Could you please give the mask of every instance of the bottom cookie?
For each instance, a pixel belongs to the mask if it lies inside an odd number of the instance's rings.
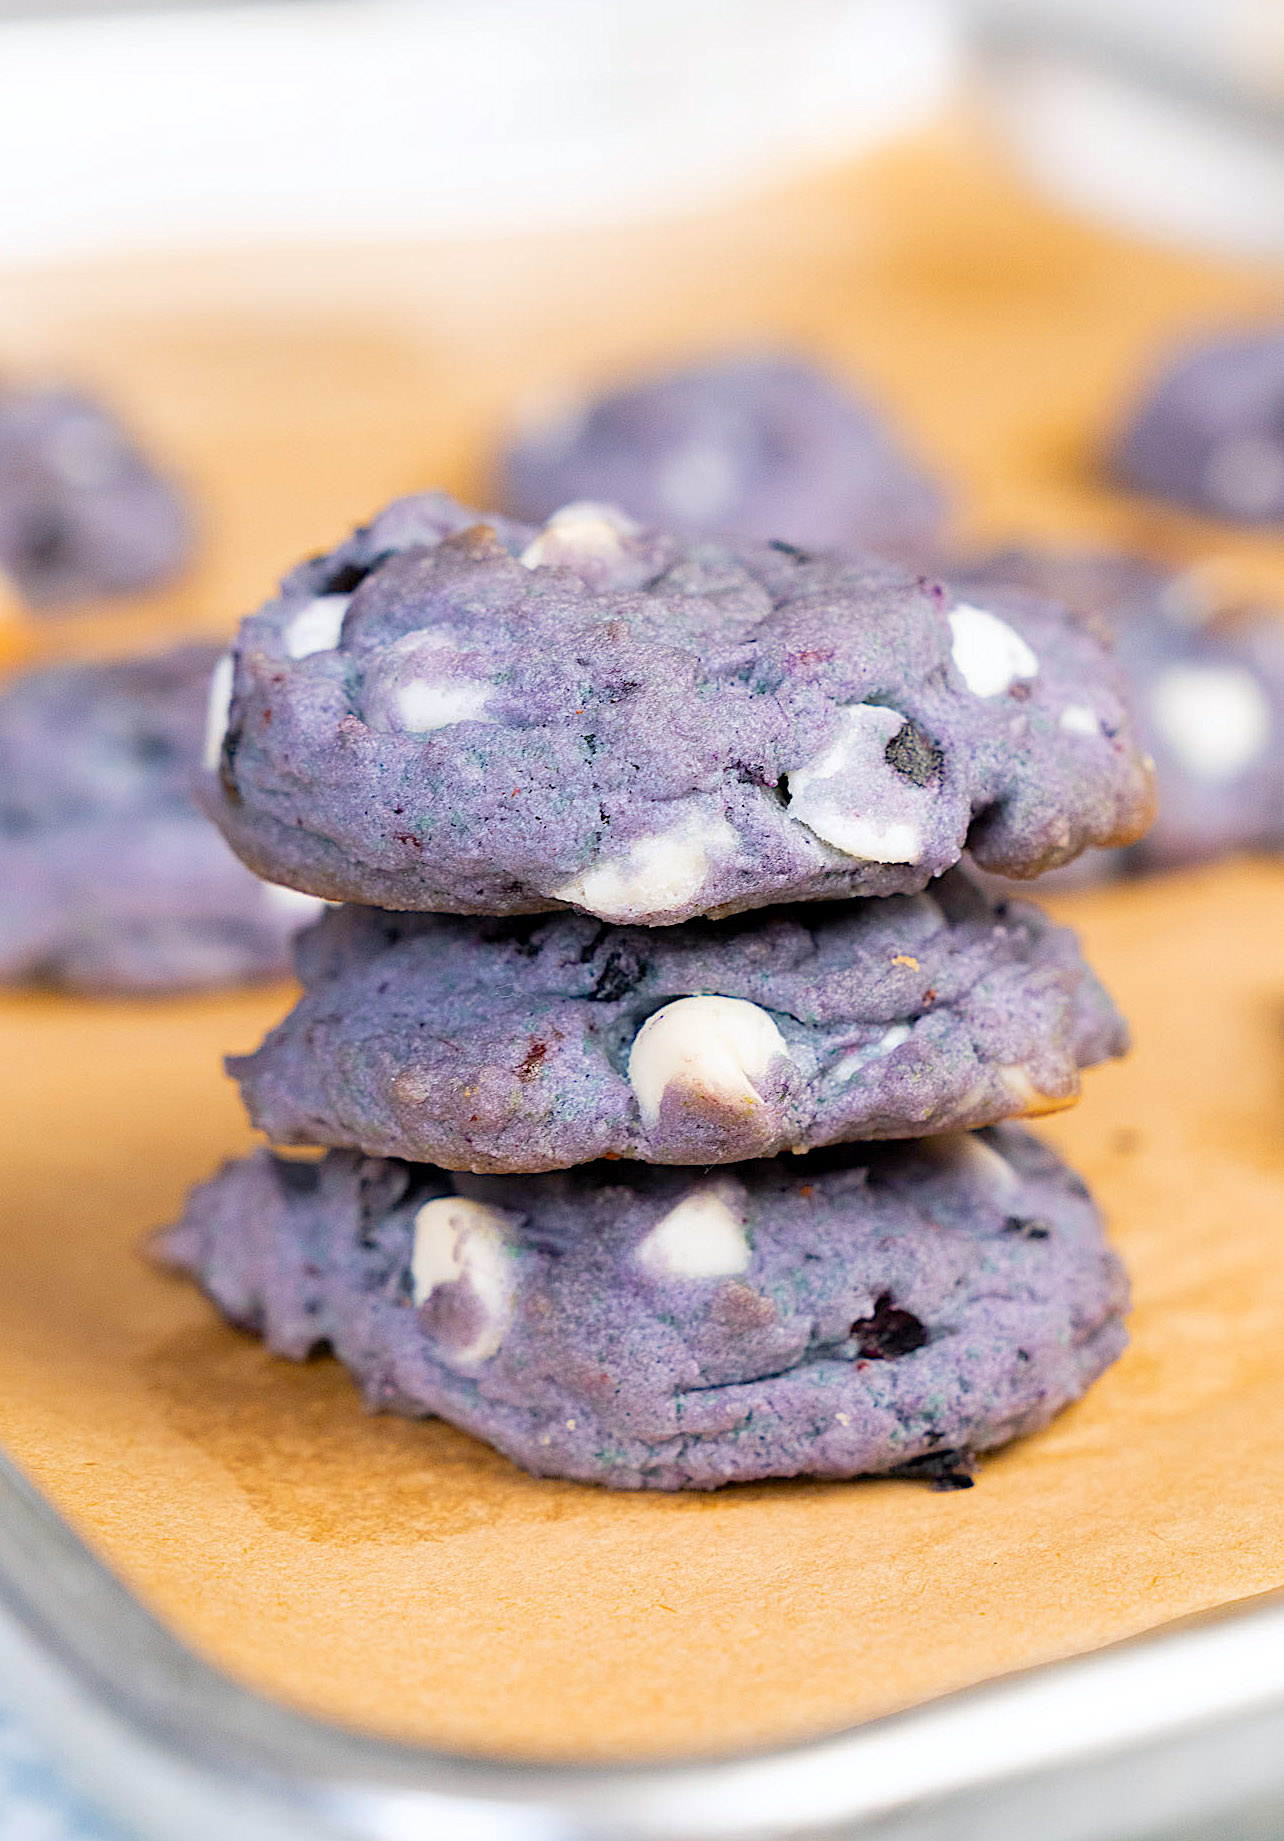
[[[535,1472],[628,1488],[681,1489],[804,1474],[840,1478],[909,1468],[956,1478],[972,1455],[1042,1426],[1082,1392],[1124,1349],[1128,1284],[1085,1187],[1046,1146],[1015,1126],[918,1142],[853,1146],[707,1171],[603,1163],[540,1176],[482,1177],[340,1151],[311,1162],[257,1152],[191,1192],[183,1219],[154,1243],[161,1262],[193,1275],[227,1317],[296,1360],[328,1345],[357,1377],[371,1408],[445,1418]]]

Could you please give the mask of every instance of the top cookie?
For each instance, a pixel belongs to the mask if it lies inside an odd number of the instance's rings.
[[[604,507],[567,507],[538,534],[431,496],[397,502],[341,548],[294,571],[275,600],[244,622],[230,661],[216,675],[203,801],[239,854],[262,875],[324,897],[395,909],[506,914],[569,906],[610,921],[657,925],[787,901],[917,891],[970,850],[981,867],[1024,878],[1069,859],[1087,845],[1126,842],[1144,830],[1151,810],[1150,768],[1137,750],[1109,646],[1092,623],[1040,598],[998,591],[986,607],[957,602],[944,585],[853,554],[646,533]]]
[[[636,382],[534,425],[515,440],[501,459],[496,487],[500,503],[520,517],[542,521],[563,504],[580,499],[609,500],[648,524],[683,532],[719,531],[758,540],[777,538],[805,546],[854,545],[886,553],[917,554],[940,537],[944,495],[898,445],[880,417],[832,378],[795,357],[761,354],[714,361]]]
[[[1191,347],[1175,357],[1155,380],[1114,447],[1113,468],[1126,483],[1219,518],[1248,523],[1284,523],[1284,327],[1235,333]]]

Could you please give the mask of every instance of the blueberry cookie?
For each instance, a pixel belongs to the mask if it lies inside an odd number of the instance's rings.
[[[943,585],[855,555],[649,533],[603,507],[568,507],[539,532],[489,522],[437,495],[398,503],[335,552],[297,569],[275,600],[245,622],[221,677],[203,801],[236,850],[259,874],[324,897],[396,909],[509,915],[569,906],[611,922],[658,925],[796,900],[918,891],[970,849],[983,868],[1030,877],[1095,844],[1128,842],[1147,825],[1151,804],[1150,774],[1134,743],[1115,665],[1095,626],[1038,597],[1001,593],[986,607],[956,600]]]
[[[1264,613],[1212,619],[1195,583],[1137,559],[1121,556],[1014,551],[988,561],[959,583],[960,593],[985,593],[999,582],[1058,597],[1077,609],[1098,609],[1114,628],[1117,654],[1129,685],[1137,733],[1156,764],[1157,816],[1149,832],[1125,850],[1086,854],[1061,877],[1124,874],[1208,860],[1239,850],[1278,849],[1284,844],[1284,621]]]
[[[190,646],[169,653],[102,664],[58,665],[10,681],[0,693],[0,978],[110,991],[150,991],[229,983],[286,972],[291,934],[319,910],[316,900],[261,883],[243,867],[191,802],[189,788],[199,760],[209,682],[218,647]]]
[[[1216,518],[1252,524],[1284,523],[1284,326],[1238,332],[1188,348],[1175,356],[1154,380],[1113,449],[1112,468],[1125,484],[1175,501]]]
[[[845,1477],[917,1467],[957,1475],[972,1455],[1044,1425],[1122,1352],[1128,1286],[1084,1187],[1049,1150],[1017,1128],[896,1145],[850,1147],[708,1173],[609,1163],[542,1177],[451,1177],[432,1167],[332,1151],[320,1163],[282,1160],[263,1150],[191,1193],[183,1220],[159,1240],[159,1257],[196,1277],[224,1314],[296,1360],[327,1344],[355,1374],[372,1408],[446,1418],[535,1472],[630,1488],[679,1489],[798,1474]]]
[[[584,499],[612,502],[649,525],[684,533],[716,531],[756,540],[781,539],[806,547],[852,546],[899,555],[920,555],[937,541],[943,517],[943,494],[901,450],[878,415],[827,374],[788,356],[759,355],[712,362],[619,389],[533,426],[512,444],[499,463],[498,501],[519,517],[542,523],[562,505]]]
[[[538,1171],[614,1156],[685,1166],[729,1162],[858,1138],[906,1137],[985,1124],[1073,1103],[1082,1067],[1126,1050],[1125,1025],[1080,957],[1075,937],[1023,902],[993,902],[955,870],[924,894],[797,909],[662,930],[614,928],[575,914],[502,922],[336,908],[303,936],[296,954],[308,992],[254,1055],[229,1061],[255,1123],[277,1143],[321,1143],[477,1171]]]
[[[108,412],[88,398],[68,389],[32,389],[0,395],[0,566],[26,601],[39,609],[149,589],[173,575],[186,558],[192,538],[192,519],[178,487],[158,474],[130,436]]]

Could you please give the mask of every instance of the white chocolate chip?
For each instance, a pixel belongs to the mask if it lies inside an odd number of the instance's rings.
[[[304,605],[294,616],[284,633],[285,650],[291,659],[301,659],[316,653],[335,649],[338,645],[344,616],[351,599],[351,595],[333,594],[316,597]]]
[[[1102,733],[1100,718],[1088,705],[1073,704],[1063,709],[1058,720],[1060,728],[1067,733],[1095,739],[1099,738]]]
[[[1188,772],[1213,783],[1234,779],[1265,751],[1271,738],[1272,720],[1270,705],[1261,683],[1243,666],[1173,664],[1156,679],[1150,691],[1150,707],[1157,726]]]
[[[636,1249],[635,1258],[644,1269],[659,1277],[707,1278],[732,1276],[746,1270],[751,1261],[751,1250],[735,1203],[740,1193],[736,1185],[724,1181],[694,1188],[653,1228]]]
[[[207,699],[206,722],[203,750],[203,765],[207,771],[216,771],[219,765],[223,743],[229,723],[234,683],[234,660],[231,652],[223,654],[212,670]]]
[[[426,1202],[415,1214],[411,1263],[412,1292],[416,1305],[423,1305],[437,1288],[464,1279],[483,1313],[483,1323],[469,1345],[451,1352],[467,1364],[485,1360],[497,1353],[512,1314],[514,1286],[512,1243],[508,1219],[498,1210],[464,1197],[448,1196]]]
[[[842,709],[839,734],[824,754],[786,775],[790,815],[830,846],[857,860],[890,864],[916,862],[923,848],[921,821],[933,802],[933,789],[916,786],[890,764],[886,757],[888,743],[905,727],[906,719],[900,712],[880,705],[860,704]]]
[[[633,1043],[628,1062],[628,1077],[648,1128],[658,1122],[665,1093],[672,1087],[731,1108],[750,1111],[763,1103],[758,1084],[778,1058],[790,1059],[788,1047],[775,1022],[765,1010],[745,1000],[715,995],[696,995],[672,1001],[646,1020]]]
[[[622,538],[638,534],[639,526],[615,507],[588,501],[577,501],[558,510],[522,552],[519,561],[528,569],[547,566],[577,567],[584,564],[600,566],[612,564],[625,554]]]
[[[369,727],[383,733],[427,734],[466,721],[494,722],[485,709],[494,688],[484,676],[474,675],[477,657],[461,649],[459,635],[447,629],[423,627],[405,634],[382,651],[366,676],[361,715]]]
[[[412,678],[395,689],[393,699],[400,727],[407,732],[419,734],[428,733],[469,720],[488,720],[483,713],[492,687],[474,680]]]
[[[1018,1063],[998,1068],[999,1079],[1006,1091],[1021,1106],[1022,1116],[1039,1116],[1064,1109],[1074,1103],[1077,1093],[1077,1083],[1074,1090],[1062,1096],[1049,1095],[1034,1084],[1028,1069]]]
[[[840,1083],[851,1078],[871,1061],[881,1059],[910,1039],[912,1032],[912,1025],[902,1022],[890,1026],[877,1041],[852,1051],[842,1057],[832,1070],[829,1078]]]
[[[267,899],[284,917],[295,919],[300,926],[318,915],[328,905],[322,899],[294,888],[274,883],[266,883],[263,890]]]
[[[713,857],[731,858],[740,843],[735,830],[723,820],[702,823],[690,817],[670,831],[639,837],[624,855],[596,864],[553,892],[555,899],[584,909],[608,921],[626,922],[650,915],[662,915],[683,908],[706,882]]]
[[[947,1167],[996,1197],[1003,1198],[1015,1192],[1019,1185],[1017,1174],[1003,1156],[981,1138],[970,1132],[956,1132],[920,1139],[919,1148]]]
[[[1214,447],[1207,459],[1204,470],[1204,486],[1214,502],[1235,517],[1252,518],[1271,513],[1284,499],[1284,444],[1268,435],[1248,434],[1228,438]]]
[[[670,455],[661,465],[656,478],[656,494],[668,511],[682,519],[700,523],[713,523],[734,500],[737,487],[737,469],[734,455],[721,445],[707,440],[688,443]]]
[[[952,658],[968,689],[977,697],[988,698],[1003,694],[1015,680],[1035,677],[1039,668],[1037,656],[1025,641],[1011,626],[989,611],[961,602],[948,615],[952,636]]]

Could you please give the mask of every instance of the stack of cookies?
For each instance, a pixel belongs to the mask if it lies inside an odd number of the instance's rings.
[[[397,502],[335,551],[297,568],[215,673],[207,810],[259,875],[340,904],[302,937],[302,1000],[256,1053],[232,1064],[254,1119],[275,1143],[327,1147],[320,1160],[259,1152],[195,1191],[161,1255],[199,1280],[226,1315],[294,1358],[329,1345],[357,1376],[372,1407],[447,1418],[537,1472],[631,1487],[705,1487],[768,1476],[915,1473],[965,1481],[974,1454],[1042,1425],[1121,1351],[1127,1286],[1084,1184],[1011,1119],[1072,1103],[1083,1067],[1123,1051],[1126,1029],[1069,935],[1028,905],[983,894],[959,863],[965,851],[997,875],[1027,877],[1144,830],[1152,795],[1107,648],[1091,621],[1015,588],[963,605],[941,584],[853,554],[655,533],[602,506],[568,506],[539,531],[428,496]]]

